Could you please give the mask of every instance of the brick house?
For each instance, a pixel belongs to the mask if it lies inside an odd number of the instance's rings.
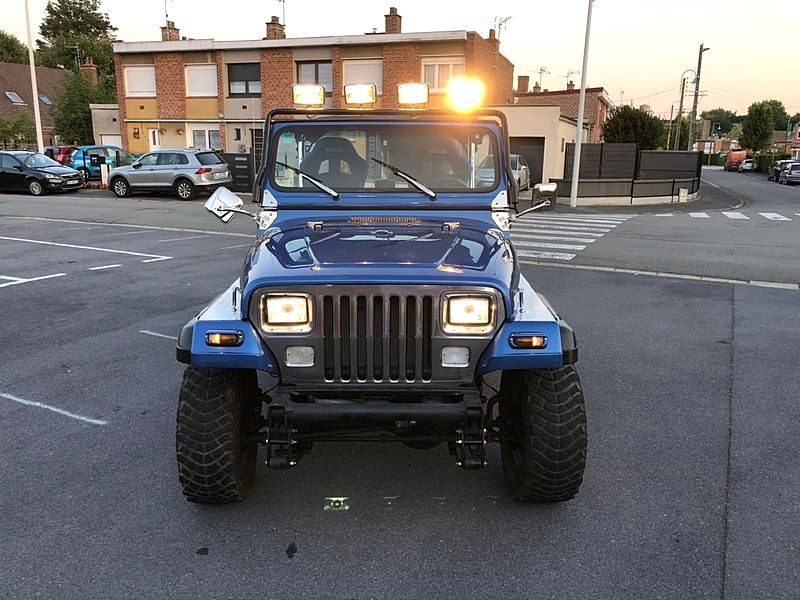
[[[537,82],[531,91],[528,87],[529,81],[528,76],[520,76],[515,94],[515,105],[560,106],[562,115],[571,119],[577,119],[578,109],[579,91],[571,80],[565,90],[552,91],[542,90]],[[602,129],[613,104],[604,88],[600,87],[586,88],[586,94],[584,112],[584,118],[589,127],[589,137],[588,141],[594,143],[602,141]]]
[[[774,131],[771,142],[771,149],[776,152],[785,152],[790,154],[793,159],[800,160],[800,123],[796,123],[790,132],[782,131]]]
[[[42,122],[43,136],[45,145],[54,145],[55,141],[53,117],[50,110],[54,100],[58,96],[60,87],[63,85],[68,74],[67,70],[42,67],[36,67],[38,91],[39,96],[38,100],[33,100],[29,64],[0,63],[0,117],[9,118],[14,118],[22,114],[29,114],[32,121],[34,116],[34,102],[39,101]]]
[[[493,29],[486,40],[473,31],[452,31],[402,33],[402,18],[393,7],[385,17],[385,32],[332,37],[286,38],[284,27],[275,16],[267,23],[265,39],[248,41],[194,40],[183,38],[171,20],[162,29],[162,41],[114,43],[116,75],[123,147],[137,153],[161,147],[214,147],[229,152],[248,152],[260,148],[263,116],[273,108],[292,106],[291,86],[295,83],[317,83],[326,86],[326,107],[342,108],[344,83],[376,82],[379,96],[377,107],[397,108],[396,85],[401,82],[424,81],[431,87],[431,108],[443,107],[446,81],[455,74],[479,77],[487,84],[486,105],[511,104],[513,97],[513,64],[502,55]]]

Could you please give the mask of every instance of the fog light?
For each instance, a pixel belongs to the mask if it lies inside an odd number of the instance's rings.
[[[243,340],[243,335],[241,331],[218,331],[214,332],[208,332],[206,335],[206,344],[212,346],[238,346],[242,344]]]
[[[451,346],[442,348],[442,366],[450,368],[461,368],[469,366],[470,353],[468,347],[459,347]]]
[[[523,349],[542,349],[547,347],[547,337],[543,335],[531,334],[511,334],[509,341],[512,348]]]
[[[313,367],[315,355],[313,346],[290,346],[286,348],[286,365],[290,367]]]

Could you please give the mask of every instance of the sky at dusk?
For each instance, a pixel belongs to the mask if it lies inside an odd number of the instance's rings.
[[[720,106],[743,113],[753,101],[771,98],[782,100],[791,114],[800,112],[800,62],[792,58],[796,34],[768,5],[745,0],[595,0],[587,85],[604,87],[613,101],[647,105],[666,117],[678,96],[681,73],[696,68],[698,48],[701,42],[712,49],[705,53],[702,71],[700,111]],[[581,68],[587,0],[474,1],[470,0],[404,0],[368,1],[286,0],[287,37],[339,35],[382,31],[389,6],[396,6],[403,19],[403,32],[471,29],[486,37],[497,17],[512,17],[501,32],[501,52],[515,64],[515,75],[530,75],[533,84],[543,66],[551,73],[543,75],[543,88],[564,89],[567,72]],[[226,40],[257,39],[264,37],[264,23],[273,15],[282,16],[282,3],[276,0],[167,0],[169,15],[186,37]],[[127,41],[158,40],[164,19],[164,0],[103,0],[102,6],[118,29],[118,38]],[[0,0],[3,10],[2,28],[25,40],[24,0]],[[34,36],[47,0],[30,0]]]

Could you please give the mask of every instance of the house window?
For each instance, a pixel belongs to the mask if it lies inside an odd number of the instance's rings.
[[[357,60],[349,60],[343,61],[343,84],[354,84],[358,83],[365,84],[374,83],[377,88],[377,94],[382,96],[383,74],[383,61],[379,59]]]
[[[39,96],[38,96],[41,102],[47,106],[51,106],[53,104],[51,100],[50,100],[48,96],[40,94]]]
[[[199,149],[208,149],[217,150],[221,149],[220,136],[220,131],[217,129],[210,129],[194,128],[191,130],[192,148]]]
[[[465,72],[465,65],[463,57],[431,57],[422,60],[422,80],[428,85],[431,92],[444,92],[450,79],[453,77],[463,76]]]
[[[318,84],[324,87],[326,95],[331,95],[333,87],[332,80],[332,63],[328,61],[319,61],[315,62],[297,62],[297,82],[300,84]]]
[[[242,63],[240,64],[229,64],[228,68],[229,96],[248,97],[258,97],[261,93],[261,75],[259,63]]]
[[[129,97],[156,97],[155,68],[151,64],[150,66],[132,66],[124,67],[124,75],[126,95]]]
[[[26,104],[16,92],[10,91],[6,91],[5,93],[7,97],[11,100],[14,105],[24,105]]]
[[[561,145],[560,147],[562,154],[565,150],[565,138],[561,138]]]
[[[241,141],[241,135],[242,131],[241,128],[235,128],[234,131],[234,141]]]
[[[217,97],[217,74],[216,65],[210,64],[203,64],[201,65],[188,65],[185,67],[186,93],[187,97]]]

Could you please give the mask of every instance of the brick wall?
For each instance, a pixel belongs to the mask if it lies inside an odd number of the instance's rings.
[[[294,64],[292,48],[266,49],[261,52],[262,109],[265,115],[272,109],[289,107],[293,106],[292,87],[294,80]]]
[[[418,44],[393,44],[383,46],[383,89],[382,108],[398,108],[397,84],[420,81],[421,59]]]
[[[553,93],[540,93],[518,94],[518,105],[560,105],[562,115],[573,119],[577,118],[578,108],[579,90],[570,90],[572,91]],[[593,143],[601,142],[602,137],[602,127],[608,115],[608,109],[605,103],[600,100],[602,92],[601,88],[587,89],[584,111],[584,119],[590,126],[589,141]]]
[[[183,57],[181,53],[159,53],[154,55],[158,117],[165,119],[184,119],[186,114],[186,98]]]
[[[468,32],[465,48],[465,69],[467,75],[481,79],[486,84],[486,94],[485,105],[501,105],[513,103],[513,64],[499,52],[499,43],[495,40],[485,40],[474,32]]]
[[[217,73],[217,102],[218,114],[225,115],[225,98],[227,91],[224,85],[224,70],[225,68],[223,52],[217,51],[215,56]],[[219,120],[220,140],[223,152],[227,151],[227,146],[226,125],[224,121]]]
[[[124,72],[122,59],[120,55],[115,55],[114,60],[116,88],[119,110],[119,126],[120,130],[122,147],[127,150],[129,148],[128,131],[126,120],[127,116],[126,112]]]
[[[343,108],[343,66],[341,53],[341,49],[338,47],[333,47],[332,52],[332,84],[333,88],[332,93],[333,108]]]

